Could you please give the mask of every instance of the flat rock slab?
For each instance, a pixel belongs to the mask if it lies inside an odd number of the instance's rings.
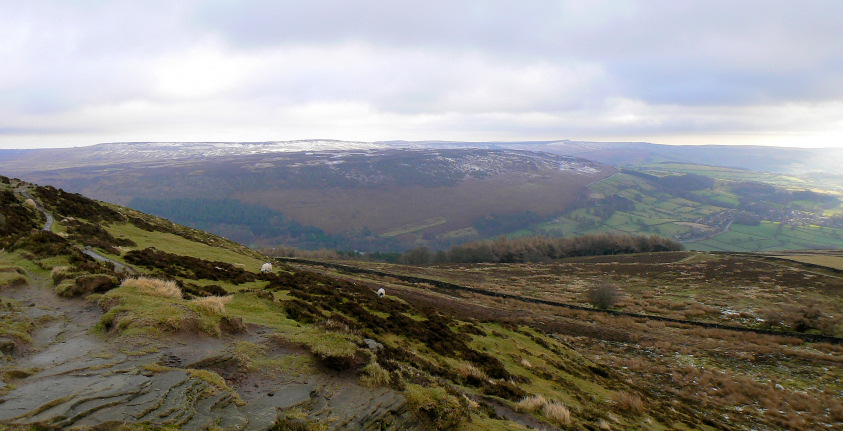
[[[85,364],[95,358],[95,352],[100,351],[103,347],[103,343],[90,336],[76,336],[68,339],[62,342],[55,342],[34,355],[21,361],[21,365],[27,367],[37,367],[42,369],[55,368],[60,366],[65,367],[90,366]],[[83,364],[75,365],[74,363],[82,362]],[[54,373],[60,373],[63,371],[54,371]]]
[[[249,426],[246,427],[247,430],[262,430],[270,428],[276,422],[279,412],[311,400],[311,395],[317,387],[315,384],[298,384],[292,383],[278,386],[273,388],[272,396],[268,395],[258,398],[250,398],[248,404],[241,409],[249,418]]]
[[[228,430],[270,430],[285,410],[300,407],[309,420],[319,420],[331,429],[368,430],[413,428],[415,424],[400,393],[386,388],[369,389],[357,385],[356,380],[322,374],[308,375],[294,370],[272,374],[252,373],[240,368],[238,361],[228,352],[237,339],[264,345],[268,339],[263,328],[253,328],[235,338],[214,338],[193,334],[185,334],[165,340],[155,340],[155,345],[136,346],[97,337],[88,333],[101,315],[99,308],[85,300],[61,298],[54,294],[47,280],[42,287],[27,286],[11,289],[8,293],[22,303],[21,312],[36,320],[37,329],[32,333],[34,343],[18,356],[1,356],[0,364],[36,371],[14,380],[13,385],[0,382],[0,388],[8,392],[0,398],[0,430],[5,424],[34,425],[61,428],[112,428],[123,422],[148,424],[154,428],[169,426],[187,430],[223,429]],[[233,389],[217,387],[192,369],[218,372]],[[300,353],[280,351],[283,355]]]
[[[76,376],[68,375],[39,380],[14,390],[2,398],[3,402],[0,406],[0,421],[8,421],[21,419],[20,423],[35,423],[53,418],[66,417],[74,407],[93,399],[101,399],[141,391],[141,385],[148,383],[148,378],[143,376]]]

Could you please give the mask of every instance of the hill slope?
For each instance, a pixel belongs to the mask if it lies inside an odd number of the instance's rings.
[[[260,153],[263,145],[251,150],[257,154],[243,154],[242,147],[212,151],[216,146],[155,147],[151,149],[139,144],[126,144],[110,152],[106,146],[87,165],[45,170],[42,166],[52,166],[49,161],[29,166],[22,176],[28,180],[49,183],[102,200],[130,206],[229,237],[245,244],[274,245],[285,244],[311,248],[324,247],[366,250],[402,249],[422,244],[434,247],[505,233],[566,209],[585,185],[613,174],[615,169],[581,159],[526,151],[471,149],[336,150],[332,151]],[[197,155],[203,149],[211,153],[207,156]],[[128,159],[139,158],[138,162],[124,163]],[[138,153],[127,154],[136,145]],[[78,149],[86,153],[94,149]]]
[[[0,237],[4,244],[0,256],[0,343],[3,353],[0,363],[0,424],[38,427],[114,428],[121,422],[194,429],[493,429],[566,426],[591,429],[608,420],[623,427],[675,426],[685,430],[703,423],[702,414],[689,407],[656,416],[619,407],[607,414],[605,401],[637,393],[622,376],[573,350],[568,343],[524,321],[498,315],[474,316],[459,312],[434,292],[393,290],[389,282],[361,281],[280,264],[270,274],[257,271],[265,258],[238,244],[138,212],[58,190],[0,177]],[[384,298],[374,293],[383,286],[391,290]],[[635,394],[654,407],[662,402]]]
[[[375,264],[354,272],[304,263],[277,263],[271,274],[257,271],[266,258],[238,244],[129,209],[94,201],[75,194],[0,177],[0,352],[0,426],[36,429],[55,427],[84,429],[162,427],[186,429],[655,429],[831,429],[843,419],[839,396],[843,358],[839,344],[805,342],[803,338],[700,327],[704,323],[841,335],[839,255],[804,254],[768,257],[684,252],[578,258],[543,264],[491,264],[412,267]],[[597,310],[550,305],[555,301],[582,306],[580,296],[593,279],[618,283],[624,295],[614,309],[639,312],[635,318]],[[661,317],[688,319],[690,323],[657,320]],[[445,288],[442,281],[476,290]]]

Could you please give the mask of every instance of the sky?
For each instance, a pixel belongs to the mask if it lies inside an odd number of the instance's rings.
[[[81,146],[107,142],[166,141],[280,141],[300,139],[514,141],[529,140],[642,141],[666,144],[766,145],[843,148],[843,2],[806,0],[602,1],[598,0],[464,1],[459,0],[355,1],[186,1],[0,0],[0,149]]]

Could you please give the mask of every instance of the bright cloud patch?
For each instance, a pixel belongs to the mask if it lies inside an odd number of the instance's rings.
[[[843,51],[839,42],[839,21],[843,8],[839,2],[592,2],[425,2],[386,4],[379,2],[133,2],[77,3],[44,0],[6,2],[0,20],[0,90],[0,147],[84,145],[117,140],[269,140],[302,138],[369,139],[570,139],[648,140],[673,143],[780,143],[783,135],[791,146],[842,145],[839,109],[843,100]]]

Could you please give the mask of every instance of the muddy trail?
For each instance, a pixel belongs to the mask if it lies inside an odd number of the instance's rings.
[[[13,311],[4,308],[0,313],[21,313],[35,323],[31,344],[17,346],[0,356],[0,371],[5,378],[0,383],[0,424],[33,425],[61,428],[113,427],[120,423],[145,423],[154,427],[173,426],[187,430],[200,430],[214,427],[230,430],[267,430],[293,409],[299,421],[320,421],[332,429],[403,429],[414,425],[405,397],[389,388],[366,388],[358,385],[354,376],[333,375],[320,372],[261,373],[247,370],[231,352],[235,342],[246,341],[271,347],[271,360],[302,353],[274,345],[262,328],[250,327],[245,334],[215,338],[192,334],[161,340],[111,340],[106,336],[92,334],[91,330],[98,322],[102,312],[96,304],[80,299],[64,299],[53,293],[48,281],[36,279],[31,285],[4,289],[0,295],[21,304]],[[224,384],[208,375],[224,377]]]

